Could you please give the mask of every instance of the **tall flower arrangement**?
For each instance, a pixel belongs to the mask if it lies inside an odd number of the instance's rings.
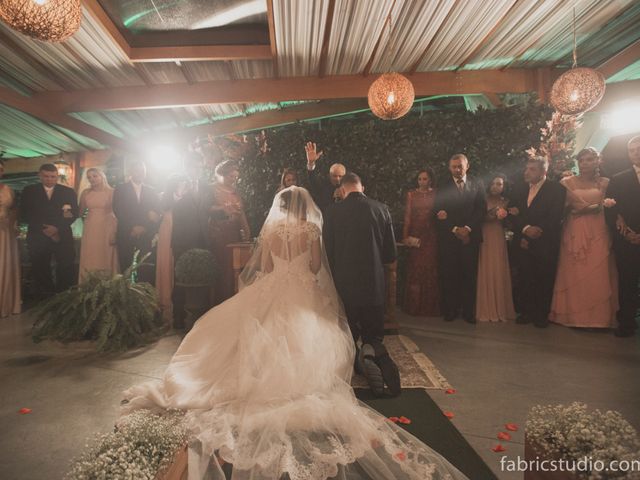
[[[529,157],[541,156],[546,158],[549,162],[549,172],[551,177],[559,178],[571,172],[574,166],[574,156],[576,129],[580,126],[581,122],[579,117],[571,115],[565,115],[557,111],[552,114],[551,119],[546,122],[545,126],[540,129],[540,143],[538,147],[532,147],[526,151]]]

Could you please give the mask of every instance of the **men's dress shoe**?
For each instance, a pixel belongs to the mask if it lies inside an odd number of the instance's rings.
[[[390,394],[395,397],[401,394],[401,383],[399,371],[397,366],[388,353],[386,353],[374,358],[381,371],[385,383],[389,390]]]
[[[635,336],[635,331],[630,329],[623,329],[619,327],[614,330],[614,334],[616,337],[623,338],[631,337]]]
[[[519,324],[526,324],[531,323],[531,319],[527,316],[523,314],[520,314],[516,319],[516,323]]]
[[[541,320],[539,319],[534,321],[534,326],[538,328],[547,328],[549,325],[549,321],[547,320]]]
[[[364,344],[361,349],[359,355],[363,370],[363,373],[374,395],[380,397],[384,395],[384,381],[381,369],[380,368],[375,361],[375,349],[369,344]]]

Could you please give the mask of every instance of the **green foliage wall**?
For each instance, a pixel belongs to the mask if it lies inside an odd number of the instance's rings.
[[[396,121],[382,121],[367,115],[349,119],[335,118],[312,124],[296,124],[266,131],[268,150],[263,153],[258,147],[241,161],[241,180],[239,188],[247,204],[247,211],[253,234],[256,235],[270,207],[283,169],[287,167],[295,168],[301,173],[302,185],[306,186],[306,165],[304,142],[315,141],[324,154],[318,162],[320,172],[327,175],[330,164],[340,162],[361,176],[368,195],[389,205],[395,222],[398,226],[402,219],[404,192],[413,187],[416,173],[426,165],[431,165],[439,179],[445,175],[449,157],[456,153],[464,153],[469,157],[471,167],[470,174],[487,178],[491,173],[502,172],[513,178],[520,178],[526,157],[525,150],[540,143],[540,129],[551,116],[551,108],[532,102],[524,106],[513,106],[492,110],[436,112],[408,116]]]

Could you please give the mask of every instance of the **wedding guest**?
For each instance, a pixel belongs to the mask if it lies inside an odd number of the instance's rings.
[[[450,158],[448,167],[450,174],[440,186],[436,195],[434,210],[437,216],[438,246],[438,263],[441,285],[443,317],[445,321],[453,321],[461,311],[464,320],[470,323],[476,323],[475,308],[478,250],[482,237],[482,222],[486,211],[485,192],[481,181],[467,175],[469,164],[467,157],[462,154],[455,154]]]
[[[21,280],[20,263],[17,240],[17,215],[14,191],[7,185],[0,181],[0,318],[21,313]],[[4,163],[0,158],[0,179],[4,176]]]
[[[617,276],[614,257],[611,251],[611,239],[605,220],[603,209],[605,193],[610,180],[599,176],[600,154],[596,149],[589,147],[580,151],[576,158],[580,174],[563,178],[560,183],[566,190],[566,216],[563,227],[557,272],[550,315],[550,321],[570,327],[608,328],[614,325],[618,305]]]
[[[76,192],[68,187],[58,184],[58,170],[54,164],[43,164],[38,171],[40,183],[27,186],[22,192],[21,198],[20,215],[24,222],[28,224],[27,243],[36,296],[42,298],[67,289],[75,283],[74,261],[75,257],[75,248],[71,225],[78,216],[78,206]],[[52,259],[55,259],[56,269],[55,284],[52,276],[51,267]]]
[[[438,280],[436,220],[433,209],[436,195],[435,178],[432,168],[428,167],[417,174],[417,187],[407,193],[403,229],[403,243],[408,249],[407,268],[403,309],[411,315],[415,315],[432,317],[440,315],[440,301]]]
[[[232,253],[226,246],[230,244],[249,240],[251,236],[242,200],[235,187],[239,178],[239,167],[236,161],[229,160],[220,164],[216,169],[217,182],[213,186],[213,203],[210,209],[210,236],[213,246],[213,253],[221,269],[221,274],[216,285],[216,303],[221,303],[235,294],[235,279],[233,269]]]
[[[616,336],[623,337],[629,337],[634,336],[637,329],[635,318],[638,308],[638,283],[640,278],[640,135],[630,139],[628,143],[628,155],[633,168],[619,173],[612,178],[608,186],[606,196],[611,199],[608,203],[611,208],[605,208],[606,218],[613,235],[613,242],[618,272],[619,302],[620,309],[617,314],[618,325],[615,331]]]
[[[80,251],[79,281],[83,282],[88,271],[103,271],[109,274],[113,274],[119,271],[117,252],[115,244],[117,223],[113,210],[113,190],[109,184],[103,171],[96,168],[89,168],[86,174],[90,187],[84,190],[80,196],[80,213],[88,212],[84,220],[83,234]]]
[[[282,174],[280,184],[278,188],[278,192],[284,189],[294,185],[299,186],[298,178],[298,174],[296,170],[291,168],[285,168]]]
[[[519,215],[513,216],[515,246],[518,259],[519,279],[519,290],[522,302],[520,316],[515,320],[519,324],[533,322],[536,327],[544,328],[548,326],[548,320],[554,286],[565,198],[565,189],[558,183],[547,179],[548,161],[540,156],[527,160],[524,175],[525,184],[513,196],[510,206],[517,209]]]
[[[152,250],[152,240],[157,231],[160,218],[159,214],[160,210],[158,196],[154,188],[144,183],[146,176],[146,165],[140,161],[135,161],[130,168],[130,180],[115,187],[113,195],[113,210],[117,220],[117,229],[116,240],[121,272],[125,272],[132,264],[135,251],[139,251],[139,259]],[[153,283],[155,276],[150,268],[139,268],[138,273],[138,280]]]
[[[162,216],[158,234],[156,260],[156,275],[155,284],[163,320],[170,326],[173,322],[173,309],[172,298],[174,286],[174,255],[172,249],[173,219],[173,211],[177,202],[181,200],[187,189],[188,179],[180,175],[175,175],[168,178],[167,186],[160,199],[160,205]]]
[[[506,185],[506,176],[497,173],[492,179],[487,192],[486,214],[482,227],[482,240],[479,253],[476,298],[476,317],[478,321],[507,321],[516,319],[513,301],[511,276],[503,220],[508,216],[508,200],[505,195]]]
[[[346,167],[339,163],[332,164],[329,170],[329,180],[323,180],[318,177],[318,172],[316,167],[316,163],[323,153],[322,151],[318,152],[316,144],[308,141],[305,147],[307,162],[307,174],[310,187],[310,191],[314,200],[321,210],[324,213],[329,206],[342,200],[344,196],[343,191],[340,186],[342,177],[346,174]]]

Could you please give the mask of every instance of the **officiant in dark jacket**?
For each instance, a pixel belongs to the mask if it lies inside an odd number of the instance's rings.
[[[146,176],[146,165],[141,162],[134,162],[130,168],[130,180],[115,187],[113,198],[113,210],[117,220],[117,230],[116,239],[121,271],[122,273],[133,264],[133,257],[136,250],[140,250],[139,259],[152,250],[152,240],[159,228],[160,212],[159,198],[154,188],[144,183]],[[152,268],[141,268],[138,272],[138,279],[154,284],[155,275]]]
[[[324,218],[323,238],[335,285],[344,305],[348,322],[356,343],[361,339],[362,345],[359,355],[360,363],[375,394],[383,394],[382,374],[392,393],[398,394],[400,388],[397,370],[383,344],[386,288],[385,283],[385,265],[393,263],[397,256],[396,244],[391,217],[387,206],[366,196],[359,175],[348,173],[342,177],[342,187],[345,194],[344,200],[329,207]]]
[[[547,179],[548,161],[541,156],[528,160],[524,174],[525,183],[515,190],[510,205],[510,212],[515,206],[517,215],[513,215],[514,236],[513,240],[516,250],[519,283],[517,287],[522,300],[521,311],[516,323],[533,323],[538,327],[547,327],[555,280],[560,243],[566,193],[566,189],[557,182]]]
[[[341,186],[341,180],[346,173],[346,167],[339,163],[332,164],[329,170],[329,178],[325,179],[320,177],[316,163],[319,158],[323,155],[322,151],[318,152],[316,144],[311,142],[306,142],[305,149],[307,161],[307,177],[309,185],[309,190],[315,202],[324,214],[331,205],[342,200],[344,195]]]
[[[620,337],[629,337],[634,335],[637,328],[635,318],[639,306],[638,297],[638,283],[640,279],[640,136],[635,136],[628,143],[628,153],[632,168],[619,173],[610,180],[607,190],[606,197],[615,200],[615,204],[610,208],[605,208],[605,217],[612,232],[613,240],[613,247],[615,252],[618,272],[619,304],[620,308],[617,314],[618,324],[615,334]]]
[[[441,284],[443,318],[447,321],[453,321],[460,312],[467,322],[475,323],[475,308],[476,286],[479,245],[482,240],[482,223],[486,213],[485,189],[481,181],[467,175],[469,164],[467,157],[462,154],[455,154],[449,160],[450,175],[440,186],[436,195],[434,206],[437,220],[439,276]]]
[[[22,221],[28,224],[27,243],[36,296],[43,297],[68,289],[75,283],[75,273],[74,269],[75,251],[71,225],[78,216],[78,206],[76,193],[73,189],[57,183],[58,173],[56,166],[52,164],[43,164],[39,170],[40,183],[25,187],[21,196],[20,214]],[[56,261],[56,283],[52,279],[51,264],[52,257]]]

